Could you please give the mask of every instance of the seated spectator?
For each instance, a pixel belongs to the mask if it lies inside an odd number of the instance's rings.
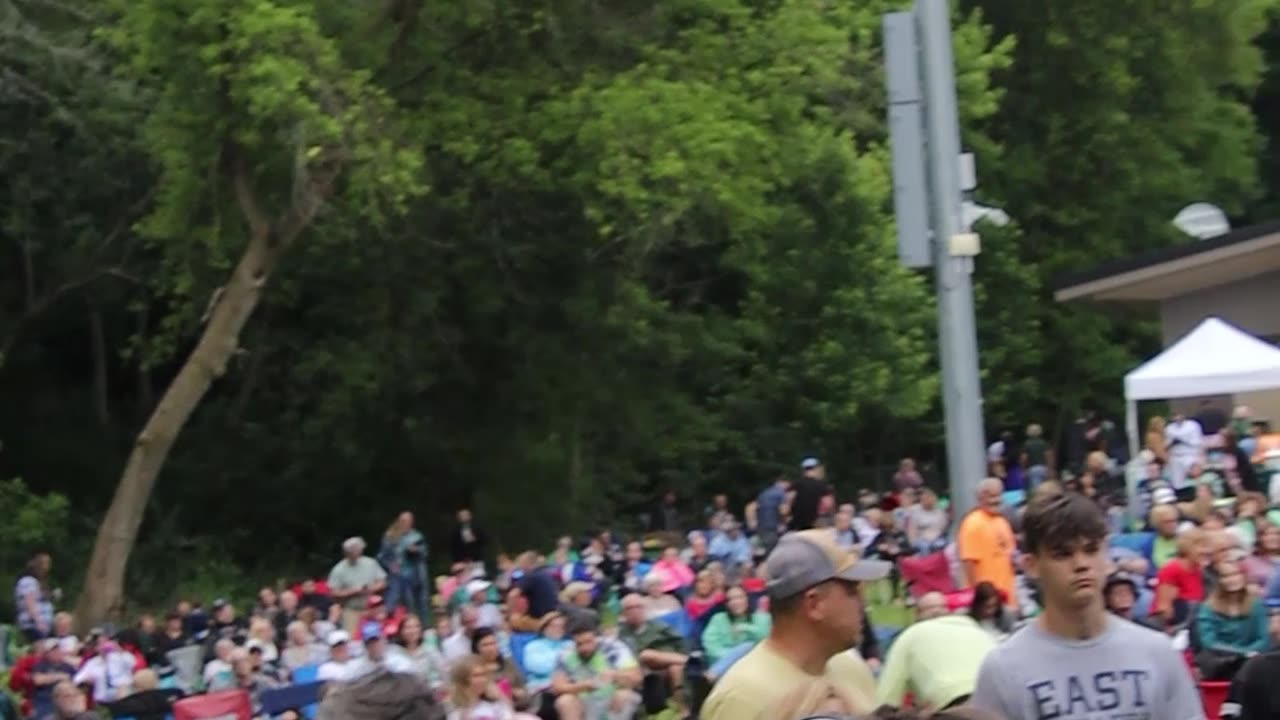
[[[277,645],[282,645],[286,642],[288,625],[298,619],[299,607],[298,595],[293,590],[285,590],[279,594],[278,609],[272,619],[272,624],[275,629]]]
[[[342,682],[348,679],[348,675],[353,661],[351,655],[349,634],[342,630],[334,630],[326,637],[326,642],[329,647],[330,658],[320,666],[317,673],[317,680],[325,682]]]
[[[478,627],[478,614],[475,608],[469,605],[462,607],[458,614],[457,630],[450,636],[442,641],[442,650],[445,661],[451,664],[466,656],[471,655],[471,640]]]
[[[92,685],[92,700],[97,704],[112,702],[128,695],[131,690],[133,675],[138,664],[135,656],[124,650],[113,640],[109,638],[100,630],[91,631],[89,646],[94,655],[85,661],[73,679],[76,686]]]
[[[55,686],[62,682],[72,680],[76,673],[76,667],[67,661],[66,649],[69,643],[52,637],[35,643],[35,649],[41,656],[32,669],[30,674],[31,694],[31,710],[30,715],[36,718],[43,718],[53,714],[55,709],[53,694]]]
[[[537,632],[541,622],[529,614],[529,603],[520,587],[512,586],[507,591],[505,597],[505,611],[507,627],[513,632],[522,633]]]
[[[540,692],[550,687],[553,674],[561,657],[573,643],[565,637],[566,625],[566,617],[556,611],[543,616],[539,636],[525,645],[522,657],[528,691],[535,693]]]
[[[275,629],[272,623],[264,617],[255,617],[250,621],[246,646],[258,647],[262,654],[263,661],[271,665],[276,665],[279,660],[279,652],[275,642]]]
[[[1224,720],[1272,720],[1280,716],[1280,690],[1275,679],[1280,676],[1280,652],[1274,649],[1247,660],[1233,679],[1226,699],[1221,708],[1220,717]],[[1280,648],[1280,602],[1269,602],[1269,634],[1272,648]]]
[[[291,673],[301,667],[322,664],[327,657],[328,652],[324,645],[318,642],[312,637],[305,624],[301,621],[295,621],[289,624],[286,633],[287,637],[284,650],[280,652],[280,663],[284,669]]]
[[[707,537],[700,531],[694,531],[689,534],[689,547],[681,555],[682,560],[693,572],[698,573],[705,569],[714,559],[709,553]]]
[[[724,593],[717,586],[715,582],[715,574],[706,570],[699,572],[694,582],[693,591],[685,602],[685,609],[691,620],[697,621],[724,601]]]
[[[947,514],[939,505],[937,494],[929,488],[924,488],[919,491],[919,502],[915,504],[907,515],[905,525],[909,541],[915,552],[926,554],[941,551],[947,543],[946,532],[949,522]]]
[[[1109,575],[1104,586],[1104,602],[1109,613],[1130,621],[1135,621],[1134,612],[1138,594],[1138,586],[1132,576],[1122,571],[1117,571]]]
[[[330,616],[331,609],[335,604],[326,587],[322,589],[315,579],[305,579],[299,585],[296,591],[298,595],[299,607],[304,608],[313,608],[319,618],[326,618]]]
[[[676,597],[663,590],[669,584],[662,572],[655,569],[646,576],[643,582],[644,593],[643,600],[646,606],[647,617],[651,619],[681,610],[681,603]]]
[[[450,690],[449,694],[450,708],[447,720],[512,720],[514,713],[510,700],[502,696],[492,682],[488,670],[481,659],[471,654],[460,658],[452,667],[450,675]]]
[[[1195,622],[1200,648],[1196,660],[1203,679],[1209,681],[1230,679],[1248,658],[1266,650],[1269,642],[1267,612],[1261,599],[1248,588],[1246,578],[1238,563],[1226,561],[1217,564],[1217,581],[1213,591],[1198,610]]]
[[[518,691],[523,696],[525,680],[516,663],[509,661],[504,655],[496,632],[491,628],[478,628],[472,638],[473,655],[479,657],[483,665],[490,674],[490,678],[502,695],[509,700],[514,700]]]
[[[476,579],[469,582],[465,587],[467,595],[467,604],[475,610],[477,615],[476,626],[481,627],[497,628],[503,626],[503,618],[501,610],[496,604],[490,601],[490,593],[493,583],[483,579]]]
[[[644,674],[641,696],[648,714],[656,715],[664,709],[668,700],[679,690],[688,658],[683,638],[668,624],[646,618],[646,603],[634,593],[621,600],[621,623],[618,636],[637,659]]]
[[[444,577],[437,580],[437,591],[443,599],[450,614],[457,612],[453,600],[465,586],[472,578],[473,569],[469,562],[456,562],[451,565],[450,575]]]
[[[739,524],[731,518],[724,521],[720,526],[720,531],[710,543],[709,554],[716,560],[722,563],[729,568],[734,568],[744,563],[752,562],[753,552],[751,543],[741,531]]]
[[[591,608],[592,598],[592,586],[584,582],[574,582],[565,587],[560,594],[560,603],[559,612],[565,616],[571,625],[586,624],[598,624],[598,614]]]
[[[516,560],[516,566],[520,576],[516,584],[528,602],[528,614],[536,620],[557,609],[558,593],[556,582],[551,571],[539,565],[536,554],[531,552],[520,553]]]
[[[363,656],[354,660],[346,670],[346,679],[351,680],[371,674],[380,669],[396,673],[413,674],[414,669],[408,659],[399,653],[390,651],[388,642],[377,624],[371,624],[362,630]]]
[[[748,595],[741,587],[735,586],[727,590],[725,610],[712,616],[705,629],[701,638],[704,653],[709,663],[714,664],[734,650],[752,646],[769,635],[771,624],[770,616],[760,611],[752,612]]]
[[[389,653],[401,655],[407,663],[411,673],[426,679],[433,689],[443,688],[446,682],[447,673],[445,660],[438,648],[428,641],[425,635],[422,621],[417,615],[409,614],[401,624],[397,644],[389,648]]]
[[[208,662],[214,658],[214,646],[219,639],[231,639],[235,645],[243,645],[247,638],[248,623],[242,618],[238,617],[234,606],[226,600],[220,598],[215,600],[212,606],[212,614],[208,631],[203,641],[205,649],[204,660]]]
[[[1151,572],[1156,572],[1162,568],[1177,555],[1177,537],[1179,526],[1179,515],[1176,505],[1169,503],[1157,505],[1151,509],[1148,518],[1153,532],[1151,544],[1147,553],[1147,558],[1151,564]]]
[[[859,547],[859,539],[857,533],[852,526],[853,516],[848,512],[842,509],[836,512],[833,523],[837,546],[847,549],[851,549]]]
[[[625,645],[600,637],[594,627],[582,625],[573,627],[572,636],[573,648],[562,656],[552,681],[552,690],[556,696],[554,707],[561,720],[630,720],[640,703],[640,698],[635,689],[641,686],[642,678],[637,662]]]
[[[261,711],[261,704],[260,699],[263,692],[278,688],[282,685],[271,676],[255,671],[250,652],[244,648],[235,648],[231,655],[231,664],[234,681],[233,687],[248,692],[255,714]]]
[[[616,566],[615,584],[629,591],[638,591],[642,588],[643,579],[651,569],[651,563],[645,560],[643,546],[638,541],[626,544],[624,560]]]
[[[98,713],[87,710],[88,700],[84,692],[72,681],[61,681],[53,688],[53,698],[55,709],[53,717],[57,720],[100,720]]]
[[[168,653],[185,646],[191,641],[184,629],[182,616],[175,612],[166,616],[164,626],[154,640],[156,653],[161,657],[167,657]]]
[[[1280,564],[1280,527],[1266,522],[1259,522],[1258,537],[1254,547],[1254,552],[1242,562],[1250,585],[1262,591],[1267,597],[1271,597],[1272,583],[1277,574],[1276,569]],[[1280,594],[1280,585],[1274,590]]]
[[[134,692],[121,700],[103,705],[114,717],[128,717],[134,720],[162,720],[171,715],[173,702],[183,696],[181,691],[173,688],[165,689],[159,688],[159,676],[152,669],[142,669],[135,673],[133,683]]]
[[[231,663],[236,646],[233,641],[228,638],[222,638],[214,644],[214,658],[206,662],[202,673],[205,689],[211,692],[233,688],[235,684],[233,669]]]
[[[690,588],[693,584],[695,578],[694,573],[680,558],[678,548],[674,546],[666,546],[663,551],[661,558],[654,564],[652,571],[657,571],[661,573],[665,581],[663,592],[674,593]]]
[[[1150,613],[1151,621],[1158,627],[1168,627],[1181,624],[1190,619],[1188,615],[1190,604],[1202,602],[1205,596],[1204,569],[1210,562],[1211,551],[1204,532],[1194,528],[1182,532],[1178,538],[1177,555],[1159,570],[1156,577],[1156,589]]]
[[[1003,641],[1012,631],[1012,621],[1006,609],[1006,605],[995,585],[987,581],[983,581],[974,586],[974,592],[968,614],[978,625],[988,631],[996,641]]]

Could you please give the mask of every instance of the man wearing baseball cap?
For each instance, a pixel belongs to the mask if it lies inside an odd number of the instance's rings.
[[[863,626],[863,604],[860,583],[886,577],[891,567],[886,562],[862,560],[858,555],[838,546],[831,529],[814,529],[784,534],[766,561],[767,590],[772,618],[771,634],[731,667],[715,685],[700,714],[706,720],[775,720],[782,704],[792,704],[797,693],[813,693],[822,697],[802,698],[801,707],[811,700],[817,705],[833,697],[850,713],[869,713],[875,709],[875,684],[869,667],[850,649],[857,645]]]

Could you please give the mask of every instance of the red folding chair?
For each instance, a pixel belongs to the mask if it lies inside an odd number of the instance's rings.
[[[898,559],[898,568],[913,597],[918,598],[928,592],[934,591],[946,594],[956,590],[948,560],[944,551],[925,555],[909,556]]]
[[[217,719],[252,720],[253,710],[249,693],[244,690],[229,690],[193,696],[175,702],[173,706],[173,720],[212,720]]]
[[[1199,687],[1206,716],[1210,720],[1219,720],[1222,706],[1227,698],[1231,682],[1227,681],[1203,681],[1199,683]]]

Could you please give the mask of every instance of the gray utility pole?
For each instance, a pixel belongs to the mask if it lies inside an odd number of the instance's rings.
[[[884,15],[886,68],[893,163],[895,205],[900,257],[908,267],[934,267],[951,502],[957,517],[975,507],[977,486],[986,475],[985,446],[972,281],[973,259],[980,251],[980,240],[964,223],[962,212],[963,194],[974,189],[972,158],[961,154],[948,0],[918,0],[911,11]]]

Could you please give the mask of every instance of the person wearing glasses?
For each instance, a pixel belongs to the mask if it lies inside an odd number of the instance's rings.
[[[772,619],[770,634],[718,679],[700,712],[702,720],[774,720],[783,706],[791,704],[797,691],[805,695],[816,692],[834,699],[850,713],[867,713],[876,709],[875,682],[868,665],[851,649],[857,646],[863,629],[864,604],[860,583],[887,577],[890,568],[887,562],[865,560],[838,545],[832,529],[811,529],[783,535],[766,560],[767,591]]]
[[[1102,598],[1107,565],[1106,542],[1108,527],[1105,515],[1094,501],[1078,493],[1048,494],[1030,503],[1022,519],[1025,541],[1024,570],[1040,584],[1044,612],[988,654],[981,665],[971,703],[1011,720],[1082,720],[1096,718],[1158,718],[1162,720],[1205,720],[1205,711],[1187,665],[1165,635],[1108,614]]]

